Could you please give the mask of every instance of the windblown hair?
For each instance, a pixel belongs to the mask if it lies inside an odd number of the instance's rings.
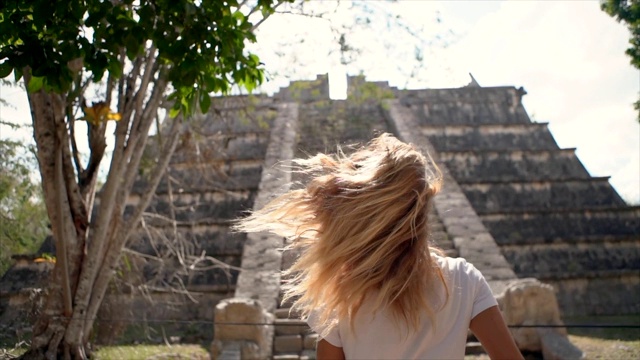
[[[446,287],[441,270],[432,256],[434,252],[441,255],[439,249],[429,247],[428,208],[433,197],[439,190],[442,176],[436,165],[413,147],[400,141],[388,134],[383,134],[347,157],[339,150],[337,155],[319,154],[308,159],[293,160],[301,172],[310,177],[306,188],[290,191],[274,199],[262,209],[239,221],[235,229],[241,231],[269,231],[292,239],[291,249],[301,249],[301,255],[285,274],[291,277],[291,286],[287,289],[284,300],[294,299],[294,306],[305,317],[313,310],[327,330],[336,325],[336,319],[348,320],[352,330],[355,316],[367,296],[373,296],[373,310],[390,309],[395,318],[416,329],[423,313],[432,318],[435,311],[427,298],[442,283]]]

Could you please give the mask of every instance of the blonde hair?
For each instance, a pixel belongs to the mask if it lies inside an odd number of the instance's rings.
[[[429,230],[428,221],[430,201],[439,190],[442,176],[436,165],[413,147],[400,141],[388,134],[383,134],[349,156],[340,151],[334,156],[319,154],[308,159],[293,160],[302,173],[310,177],[306,188],[290,191],[274,199],[262,209],[239,221],[235,229],[241,231],[269,231],[292,239],[291,249],[301,249],[301,255],[285,274],[291,277],[291,285],[286,291],[284,300],[294,299],[294,307],[305,317],[313,310],[327,333],[335,325],[337,319],[348,320],[352,331],[355,315],[367,296],[373,294],[373,311],[389,308],[396,320],[402,320],[412,328],[417,330],[422,312],[433,319],[434,310],[426,297],[433,292],[440,282],[446,287],[441,270],[430,253],[442,253],[428,244]]]

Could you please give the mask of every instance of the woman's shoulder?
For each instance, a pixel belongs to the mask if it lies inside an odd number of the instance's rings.
[[[460,273],[473,274],[479,271],[473,266],[473,265],[464,258],[460,257],[455,258],[443,256],[433,255],[443,272],[454,273]]]

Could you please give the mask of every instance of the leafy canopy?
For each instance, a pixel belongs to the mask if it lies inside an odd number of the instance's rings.
[[[156,47],[159,63],[168,69],[166,75],[173,88],[170,98],[174,100],[173,116],[180,111],[190,112],[197,100],[204,112],[209,108],[211,92],[228,93],[233,82],[250,90],[263,81],[263,74],[258,57],[244,50],[245,41],[255,42],[254,26],[249,19],[249,11],[243,11],[237,0],[76,0],[62,1],[40,0],[3,0],[0,4],[0,78],[4,78],[14,72],[16,81],[20,79],[24,68],[29,67],[33,76],[27,88],[32,92],[42,88],[50,92],[63,93],[69,91],[79,70],[78,60],[96,83],[107,73],[116,78],[121,76],[125,65],[122,55],[133,61],[150,43]],[[257,0],[251,11],[259,10],[264,17],[270,15],[278,4],[271,0]]]
[[[626,54],[631,57],[631,64],[640,70],[640,2],[636,0],[606,0],[601,5],[601,9],[620,22],[625,22],[631,33],[631,37],[629,41],[631,47],[626,50]]]
[[[607,0],[601,3],[601,9],[618,21],[626,23],[631,35],[629,42],[630,46],[625,52],[631,59],[631,64],[638,69],[640,69],[640,1],[636,0]],[[633,104],[638,113],[637,121],[640,122],[640,99]]]

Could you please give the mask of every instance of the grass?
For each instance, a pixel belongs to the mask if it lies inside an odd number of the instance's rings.
[[[139,345],[125,345],[103,346],[97,348],[92,359],[101,360],[183,360],[181,359],[207,360],[210,358],[207,349],[199,345],[195,344],[155,345],[137,344]],[[10,349],[0,349],[0,359],[13,359],[24,353],[27,349],[26,345]]]
[[[585,355],[585,359],[593,360],[600,359],[640,359],[640,339],[632,340],[624,340],[604,339],[600,338],[574,335],[569,335],[570,341],[577,347],[582,350]]]
[[[570,341],[583,352],[585,356],[585,360],[616,359],[640,359],[640,328],[623,328],[609,327],[599,328],[595,327],[585,328],[573,327],[568,329],[568,336]],[[629,316],[614,316],[580,317],[565,318],[563,323],[574,325],[623,325],[640,326],[640,315],[631,315]],[[480,355],[469,355],[464,358],[468,360],[489,360],[488,355],[482,354]],[[535,354],[529,354],[528,358],[536,358]]]
[[[140,359],[155,360],[164,360],[193,359],[200,360],[209,359],[209,354],[207,350],[199,345],[182,344],[178,345],[135,345],[113,346],[107,346],[99,348],[95,354],[95,359],[102,360],[136,360]]]
[[[624,328],[608,327],[606,328],[569,328],[568,331],[570,341],[584,352],[586,359],[640,359],[640,328]],[[631,315],[627,316],[609,316],[587,317],[576,317],[564,319],[566,324],[618,325],[623,325],[640,326],[640,315]]]

